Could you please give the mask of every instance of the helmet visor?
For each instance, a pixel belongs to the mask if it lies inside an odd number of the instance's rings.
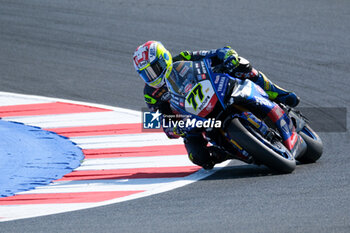
[[[163,58],[164,57],[160,57],[158,60],[146,68],[139,72],[141,77],[142,77],[145,82],[148,83],[152,82],[162,75],[166,69],[166,63]]]

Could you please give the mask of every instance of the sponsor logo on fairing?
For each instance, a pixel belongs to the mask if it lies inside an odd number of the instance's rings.
[[[218,84],[220,79],[220,75],[217,75],[215,79],[214,84]]]
[[[207,73],[205,65],[206,64],[202,61],[201,60],[201,65],[203,73],[206,74]]]
[[[181,77],[184,77],[188,71],[189,69],[189,67],[188,66],[184,66],[184,67],[179,74]]]
[[[210,96],[206,96],[206,97],[199,107],[199,110],[202,110],[207,104],[211,97]]]
[[[185,89],[185,93],[187,93],[191,90],[193,85],[191,83],[186,85],[184,91]]]
[[[222,77],[219,84],[218,88],[218,92],[222,91],[223,87],[224,87],[225,77]]]

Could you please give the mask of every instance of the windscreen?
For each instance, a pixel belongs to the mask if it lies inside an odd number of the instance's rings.
[[[194,75],[193,64],[193,62],[187,61],[182,61],[180,62],[175,62],[173,65],[173,71],[167,79],[166,78],[167,85],[170,91],[174,94],[179,95],[185,97],[186,95],[192,88],[197,82],[197,81]]]

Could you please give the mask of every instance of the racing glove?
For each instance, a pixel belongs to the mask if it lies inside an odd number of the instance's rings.
[[[217,54],[218,54],[218,58],[222,60],[223,61],[223,65],[225,69],[228,73],[231,73],[239,64],[239,60],[238,53],[229,46],[228,46],[221,49],[218,49]]]

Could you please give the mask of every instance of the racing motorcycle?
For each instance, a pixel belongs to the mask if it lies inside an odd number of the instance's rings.
[[[305,163],[313,163],[321,157],[323,148],[322,141],[309,125],[307,119],[298,111],[282,104],[271,101],[263,89],[248,79],[243,80],[232,77],[222,71],[221,67],[212,67],[210,58],[198,61],[181,61],[173,63],[173,70],[166,82],[171,95],[170,104],[173,110],[194,124],[201,126],[206,125],[208,127],[185,127],[185,131],[200,130],[211,146],[226,154],[231,159],[237,159],[250,164],[264,165],[280,173],[290,173],[296,168],[296,160]],[[215,120],[215,124],[209,122]]]

